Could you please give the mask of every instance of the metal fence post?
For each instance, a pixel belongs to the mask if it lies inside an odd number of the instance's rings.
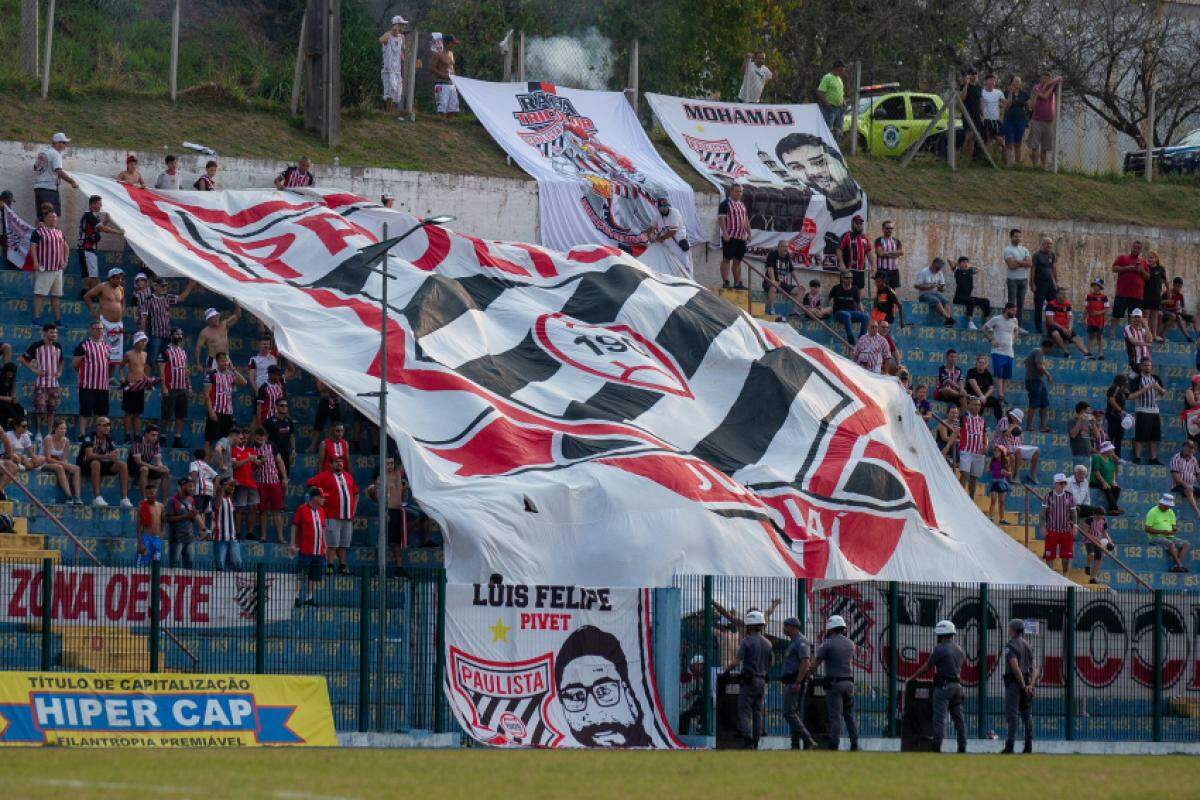
[[[1155,589],[1153,599],[1153,621],[1152,648],[1153,670],[1152,697],[1152,740],[1158,742],[1162,740],[1162,718],[1164,649],[1163,634],[1163,593],[1162,589]]]
[[[628,70],[628,85],[626,91],[627,98],[636,115],[638,111],[639,99],[639,40],[634,39],[631,44],[629,65]]]
[[[517,60],[516,69],[518,82],[525,82],[525,35],[523,30],[518,33],[517,56]]]
[[[1062,111],[1062,84],[1058,83],[1055,89],[1055,112],[1052,124],[1052,140],[1053,144],[1052,163],[1052,173],[1059,173],[1060,153],[1059,143],[1060,122]]]
[[[362,565],[358,575],[360,586],[359,609],[360,616],[359,637],[359,681],[358,704],[358,730],[363,733],[369,730],[370,711],[369,707],[371,671],[370,666],[370,618],[371,606],[369,565]],[[380,591],[382,592],[384,582],[380,581]],[[380,623],[381,627],[383,621],[381,616]]]
[[[803,578],[798,578],[796,584],[796,615],[800,625],[801,631],[807,635],[807,581]]]
[[[1150,89],[1148,101],[1147,132],[1147,137],[1145,157],[1145,168],[1144,170],[1146,182],[1151,183],[1153,179],[1153,164],[1152,160],[1154,148],[1154,140],[1156,124],[1155,118],[1156,90],[1153,84]]]
[[[704,658],[703,687],[704,694],[703,715],[703,730],[705,736],[715,736],[712,677],[715,663],[713,628],[713,577],[707,574],[703,579],[703,636]]]
[[[1075,651],[1076,591],[1076,587],[1072,586],[1067,589],[1066,601],[1067,603],[1064,628],[1063,657],[1064,690],[1063,695],[1064,731],[1066,741],[1072,741],[1075,737],[1075,715],[1074,711],[1075,693]]]
[[[987,583],[979,583],[979,602],[977,644],[977,660],[978,668],[977,691],[977,738],[982,739],[986,738],[986,733],[988,666],[989,587]]]
[[[159,561],[152,561],[150,566],[151,584],[150,622],[149,629],[149,673],[158,673],[160,664],[161,608],[161,565]]]
[[[949,100],[947,111],[948,116],[947,141],[947,163],[951,170],[956,170],[956,127],[955,123],[957,110],[956,106],[957,90],[955,76],[951,71],[949,78],[949,88],[947,96]]]
[[[443,568],[438,571],[436,609],[436,627],[434,685],[432,694],[434,719],[433,729],[435,733],[441,732],[442,712],[444,701],[445,641],[446,585],[447,587],[446,572]],[[383,676],[378,676],[381,681]]]
[[[42,585],[41,589],[42,619],[40,667],[41,671],[50,671],[52,656],[52,638],[54,561],[49,558],[44,558],[42,564]]]
[[[851,157],[857,155],[858,143],[859,102],[861,90],[861,61],[855,61],[854,66],[851,113],[851,122],[849,135],[850,139],[849,145]],[[835,140],[841,132],[834,132]]]
[[[171,25],[171,39],[169,73],[169,90],[170,98],[173,103],[177,100],[177,85],[180,27],[180,6],[181,0],[174,0]]]
[[[256,566],[256,592],[257,602],[255,608],[255,666],[256,674],[266,674],[266,627],[267,609],[266,570],[265,563],[259,562]]]
[[[888,613],[889,617],[888,640],[888,682],[887,691],[888,703],[886,736],[890,738],[898,735],[897,725],[898,653],[899,599],[898,582],[892,580],[888,585]]]

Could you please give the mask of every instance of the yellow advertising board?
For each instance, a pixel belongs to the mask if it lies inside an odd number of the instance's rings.
[[[283,746],[337,746],[325,677],[316,676],[59,673],[35,672],[0,672],[0,745],[91,747],[222,747]]]

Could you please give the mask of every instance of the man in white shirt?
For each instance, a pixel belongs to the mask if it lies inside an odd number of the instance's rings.
[[[391,27],[378,38],[381,48],[381,79],[386,112],[400,110],[403,94],[403,56],[405,36],[404,29],[408,20],[397,14],[391,21]]]
[[[1003,91],[997,88],[997,78],[995,73],[988,73],[985,79],[984,87],[981,93],[981,101],[983,128],[981,132],[986,149],[994,143],[1003,143],[1001,125],[1001,103],[1005,96]]]
[[[744,77],[737,98],[744,103],[759,103],[766,82],[773,78],[773,73],[765,64],[765,52],[747,53],[744,65]]]
[[[936,314],[943,318],[943,327],[953,327],[955,323],[950,308],[950,303],[945,294],[946,278],[944,272],[945,262],[941,257],[932,259],[930,266],[920,271],[916,277],[915,287],[919,293],[919,300],[930,305]]]
[[[170,154],[165,157],[165,169],[157,178],[155,184],[155,189],[174,190],[179,190],[181,187],[181,176],[177,169],[177,156]]]
[[[44,215],[42,210],[44,203],[50,203],[57,215],[61,216],[61,202],[59,192],[59,180],[65,181],[75,188],[79,188],[78,182],[62,168],[62,154],[71,140],[62,132],[57,132],[52,137],[51,144],[39,151],[33,167],[34,177],[35,218],[40,222]]]
[[[1007,268],[1006,280],[1007,296],[1007,302],[1015,305],[1017,312],[1018,328],[1020,321],[1020,315],[1023,310],[1024,304],[1032,262],[1029,251],[1021,244],[1022,236],[1020,229],[1015,228],[1010,231],[1010,245],[1005,247],[1003,253],[1003,258]],[[1041,313],[1040,310],[1035,309],[1035,313]]]
[[[1005,381],[1012,378],[1014,355],[1014,341],[1019,329],[1016,312],[1016,305],[1010,301],[1005,306],[1002,314],[993,317],[984,324],[983,331],[991,343],[992,372],[996,382],[997,396],[1002,402],[1005,395]]]
[[[651,240],[660,243],[667,251],[674,269],[672,274],[691,280],[693,275],[690,253],[690,245],[681,213],[670,205],[669,198],[664,195],[657,200],[657,206],[661,218],[649,233]]]

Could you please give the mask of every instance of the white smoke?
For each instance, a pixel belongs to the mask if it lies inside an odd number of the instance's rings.
[[[579,34],[529,38],[526,43],[525,52],[526,65],[525,74],[527,80],[550,82],[570,87],[599,90],[610,89],[615,63],[615,57],[611,41],[602,35],[593,27]]]

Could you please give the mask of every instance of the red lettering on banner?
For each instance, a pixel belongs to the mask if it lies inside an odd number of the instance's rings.
[[[431,448],[432,453],[460,465],[454,474],[462,476],[497,475],[525,466],[554,463],[553,433],[542,428],[526,428],[515,425],[506,418],[500,417],[487,424],[459,447],[439,449]]]
[[[190,614],[189,622],[209,622],[209,609],[210,591],[213,585],[213,580],[211,576],[200,576],[195,579],[189,610]]]
[[[145,620],[147,616],[147,602],[150,594],[149,575],[140,571],[131,577],[129,612],[128,617],[129,621],[136,622]]]
[[[31,581],[33,571],[29,568],[12,567],[9,571],[10,576],[16,581],[16,586],[10,596],[6,614],[10,618],[21,618],[27,615],[26,605],[23,603]]]
[[[278,236],[260,240],[242,242],[222,237],[222,243],[231,250],[236,252],[282,278],[291,280],[302,277],[300,273],[290,267],[280,257],[289,250],[296,238],[294,234],[288,233]],[[255,255],[257,251],[269,249],[271,251],[265,255]]]
[[[571,615],[563,613],[546,613],[528,612],[520,614],[519,629],[524,630],[537,630],[568,631]]]
[[[614,258],[622,256],[622,251],[615,247],[603,245],[599,245],[585,249],[580,248],[571,250],[565,255],[568,260],[581,264],[593,264],[602,261],[607,258]]]
[[[114,621],[121,620],[125,613],[125,606],[128,601],[128,584],[126,576],[121,573],[115,573],[109,580],[105,589],[104,606],[106,619]]]
[[[481,239],[465,234],[456,234],[472,242],[477,261],[481,267],[495,269],[508,273],[526,277],[530,277],[529,271],[523,267],[491,252],[488,243]]]
[[[357,236],[365,236],[374,241],[375,237],[360,227],[333,213],[323,213],[321,214],[297,218],[294,223],[311,230],[325,246],[330,255],[335,255],[350,247],[358,248],[349,241]]]
[[[172,605],[172,619],[177,622],[184,622],[184,615],[186,611],[188,601],[187,596],[193,580],[192,576],[177,574],[173,576],[173,582],[175,586],[175,596]]]
[[[84,572],[78,576],[78,582],[73,581],[75,600],[71,607],[68,619],[76,619],[82,616],[85,620],[92,621],[97,620],[95,576],[92,572]]]
[[[410,262],[418,269],[425,271],[431,271],[443,262],[450,250],[450,234],[446,229],[436,226],[426,226],[422,229],[426,237],[426,250],[420,257]]]

